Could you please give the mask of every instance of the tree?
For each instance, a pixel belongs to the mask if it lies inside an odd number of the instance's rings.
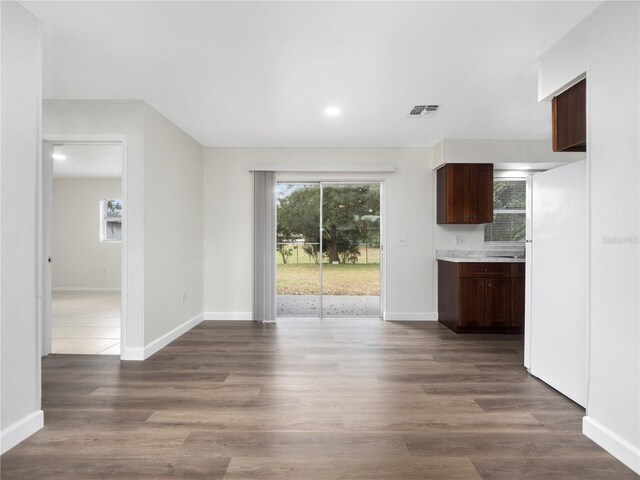
[[[494,181],[493,202],[494,200],[494,211],[497,211],[494,216],[494,223],[487,225],[488,238],[497,241],[524,241],[526,234],[526,217],[525,213],[526,205],[526,183],[523,181],[516,181],[509,179]]]
[[[362,185],[336,185],[325,188],[323,192],[323,240],[324,252],[328,257],[330,262],[346,263],[348,261],[355,262],[360,253],[358,248],[360,243],[369,241],[370,231],[375,231],[375,240],[379,242],[380,194],[378,185],[360,184]]]
[[[121,200],[106,200],[106,209],[107,217],[121,217],[122,211],[122,205]]]
[[[283,264],[287,264],[287,261],[290,256],[293,255],[293,247],[289,244],[281,240],[286,240],[277,234],[277,242],[276,247],[282,258]]]
[[[323,189],[323,203],[322,207],[323,221],[323,254],[327,256],[330,262],[356,262],[360,254],[358,246],[362,242],[379,243],[380,194],[378,185],[342,185],[328,186]],[[296,185],[285,184],[279,185],[277,214],[278,218],[278,239],[283,242],[304,239],[304,251],[318,261],[320,214],[320,188],[316,185]]]
[[[281,184],[279,188],[277,199],[277,240],[280,244],[279,249],[285,243],[293,243],[303,239],[303,250],[314,259],[315,263],[319,262],[318,254],[319,250],[319,214],[320,190],[318,186],[312,185],[301,185]]]

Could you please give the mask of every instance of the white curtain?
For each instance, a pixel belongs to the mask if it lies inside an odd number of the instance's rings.
[[[275,265],[276,243],[276,212],[275,193],[276,183],[274,171],[254,171],[254,285],[253,320],[267,322],[276,321],[276,274]]]

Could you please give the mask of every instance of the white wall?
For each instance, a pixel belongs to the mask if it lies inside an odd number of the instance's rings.
[[[432,225],[434,221],[432,203],[432,149],[224,149],[206,148],[205,153],[204,309],[209,318],[251,318],[252,302],[253,184],[250,168],[260,165],[277,166],[280,171],[297,170],[305,164],[313,168],[320,165],[324,169],[343,169],[346,164],[356,167],[394,164],[396,169],[395,173],[280,173],[278,180],[304,179],[318,180],[385,180],[386,218],[387,289],[386,310],[388,319],[435,319],[434,299]],[[409,245],[403,248],[398,245],[399,237],[408,237]]]
[[[590,244],[590,340],[588,402],[583,431],[591,438],[640,473],[640,306],[638,302],[640,287],[640,259],[638,241],[640,222],[640,138],[640,65],[640,4],[636,2],[609,2],[604,4],[541,58],[539,85],[541,99],[555,95],[574,79],[586,72],[588,122],[587,137],[591,225]]]
[[[145,320],[145,344],[149,344],[202,313],[203,269],[203,147],[146,103],[144,105],[144,154],[145,158],[144,181],[144,210]],[[182,301],[182,292],[187,296]]]
[[[37,253],[37,185],[40,150],[41,98],[41,46],[39,21],[14,1],[4,1],[0,3],[1,25],[1,69],[2,73],[1,94],[1,214],[0,237],[1,247],[0,262],[1,266],[0,311],[1,334],[0,413],[0,452],[3,453],[43,426],[43,415],[40,409],[40,358],[38,289],[36,280],[39,259]]]
[[[107,199],[121,199],[121,178],[54,178],[53,183],[52,221],[53,245],[52,280],[54,290],[70,289],[75,290],[119,290],[121,283],[121,242],[101,242],[99,237],[100,231],[100,201]]]
[[[202,226],[203,218],[202,147],[176,126],[144,102],[132,101],[47,100],[44,105],[43,128],[45,138],[52,136],[59,138],[104,135],[127,135],[127,157],[123,177],[126,241],[123,254],[127,256],[128,271],[126,277],[126,325],[125,346],[122,357],[126,359],[144,359],[180,333],[174,329],[197,317],[202,311]],[[186,292],[186,302],[182,302],[182,291]]]
[[[122,358],[135,358],[144,347],[144,252],[143,247],[144,187],[143,110],[143,101],[101,101],[45,100],[43,110],[43,135],[45,139],[53,136],[89,138],[98,135],[125,135],[127,143],[125,172],[123,176],[123,196],[126,201],[124,206],[125,210],[124,227],[126,231],[126,240],[122,253],[126,258],[128,269],[126,276],[125,330],[123,330],[123,349]]]

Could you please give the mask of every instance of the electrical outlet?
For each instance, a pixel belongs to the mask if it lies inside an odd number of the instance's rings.
[[[187,295],[185,291],[182,291],[181,296],[181,301],[182,303],[186,303],[187,297]]]
[[[399,240],[399,246],[408,246],[408,237],[401,237]]]
[[[463,236],[456,236],[456,245],[463,245],[465,242],[465,237]]]

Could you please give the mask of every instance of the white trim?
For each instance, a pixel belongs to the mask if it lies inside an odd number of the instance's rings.
[[[384,320],[389,321],[438,321],[438,312],[385,312],[384,316]]]
[[[38,410],[24,417],[1,431],[0,438],[0,455],[5,453],[44,427],[44,414],[42,410]]]
[[[253,321],[253,316],[252,312],[247,311],[245,312],[204,312],[204,321]]]
[[[278,163],[270,163],[256,163],[249,168],[249,171],[265,171],[286,172],[326,173],[331,173],[335,172],[340,173],[351,172],[355,173],[372,172],[376,173],[381,172],[392,173],[396,171],[395,165],[390,164],[383,164],[379,165],[373,164],[366,165],[354,164],[328,165],[323,163],[313,164],[309,164],[302,162],[294,165]]]
[[[640,475],[640,449],[618,435],[589,416],[583,416],[582,433],[635,472]]]
[[[144,348],[136,348],[138,347],[129,348],[123,347],[121,351],[121,357],[120,355],[121,360],[126,361],[141,361],[145,360],[144,354],[145,350]]]
[[[121,288],[99,287],[55,287],[51,289],[54,292],[121,292]]]
[[[585,332],[586,336],[585,361],[585,389],[586,391],[585,402],[587,409],[590,403],[591,365],[591,327],[592,323],[591,318],[591,283],[592,279],[591,275],[592,231],[592,203],[591,199],[592,171],[592,162],[591,155],[592,149],[587,148],[585,163],[586,167],[586,245],[585,265],[586,267],[585,285],[586,301],[585,312],[586,316],[585,320],[586,326]],[[586,137],[587,145],[592,145],[591,128],[591,89],[592,82],[587,81],[586,86]],[[585,78],[591,77],[591,68],[589,65],[585,74]]]
[[[123,134],[43,134],[43,141],[55,143],[76,143],[83,144],[87,143],[91,144],[96,143],[106,143],[111,144],[120,143],[127,139],[127,135]],[[47,98],[46,103],[50,103],[52,101]],[[68,100],[59,100],[64,103]],[[92,100],[87,102],[94,102]]]
[[[384,320],[386,311],[387,299],[387,283],[386,279],[387,267],[387,213],[387,189],[386,180],[380,180],[379,184],[380,202],[380,223],[379,227],[380,245],[380,263],[379,274],[380,288],[379,297],[379,318]]]
[[[38,337],[40,341],[40,357],[50,354],[52,349],[52,293],[51,289],[52,283],[51,265],[48,261],[48,257],[52,255],[52,237],[48,234],[51,228],[52,216],[53,160],[50,156],[53,152],[53,146],[41,140],[38,167],[38,203],[37,209],[38,245],[37,272],[38,294]],[[39,381],[41,385],[41,375]],[[44,156],[48,157],[46,161]]]
[[[200,313],[152,342],[146,345],[144,349],[144,359],[146,359],[163,348],[173,341],[199,324],[204,320],[204,314]]]
[[[291,184],[299,183],[300,184],[318,185],[320,189],[320,230],[322,230],[323,208],[323,185],[378,185],[380,194],[380,266],[379,270],[380,282],[379,316],[365,317],[323,317],[333,319],[370,318],[385,319],[384,313],[386,309],[387,288],[386,275],[387,270],[386,253],[387,222],[386,218],[387,212],[386,198],[387,196],[386,191],[387,187],[385,178],[361,180],[356,179],[344,180],[334,180],[312,179],[303,175],[293,175],[293,179],[286,179],[286,173],[295,173],[295,171],[278,171],[279,174],[285,174],[285,180],[278,175],[276,179],[276,184],[280,183]],[[320,305],[320,316],[316,317],[306,317],[284,316],[276,318],[322,318],[323,306],[323,295],[319,295]],[[323,291],[323,264],[321,261],[320,266],[320,291]],[[331,169],[324,172],[314,172],[317,173],[344,173],[343,171]],[[320,252],[323,244],[322,235],[320,235]],[[225,318],[215,318],[216,321]],[[395,172],[395,168],[389,172]],[[366,173],[369,170],[362,170]]]
[[[122,147],[121,199],[125,207],[122,214],[121,267],[121,291],[120,312],[121,342],[121,359],[144,359],[142,358],[127,358],[128,355],[138,356],[138,348],[127,348],[128,342],[127,336],[128,284],[128,278],[129,272],[128,267],[130,248],[128,241],[128,204],[129,200],[128,187],[128,136],[124,134],[42,134],[42,142],[59,143],[119,143]],[[45,329],[51,330],[51,317],[44,314],[44,308],[40,318],[41,337]],[[39,248],[44,252],[45,244],[44,235],[51,235],[51,232],[44,232],[39,241]],[[42,218],[44,205],[41,197],[38,207],[38,215]],[[46,352],[51,350],[50,333],[46,339],[49,344],[47,349],[42,350]],[[41,153],[39,165],[39,174],[42,174],[43,163]],[[39,283],[44,283],[44,267],[40,275]],[[43,256],[40,262],[42,266],[46,260]],[[141,328],[144,329],[144,319],[141,319]],[[139,101],[129,101],[132,103],[143,103]],[[42,197],[42,185],[39,190]],[[122,103],[130,103],[127,100]],[[144,226],[144,218],[141,222]],[[42,222],[40,228],[44,228]],[[144,285],[141,286],[144,292]]]
[[[142,361],[148,358],[182,335],[190,330],[202,322],[205,314],[201,313],[188,320],[147,345],[143,348],[124,348],[121,353],[121,360],[134,361]]]

